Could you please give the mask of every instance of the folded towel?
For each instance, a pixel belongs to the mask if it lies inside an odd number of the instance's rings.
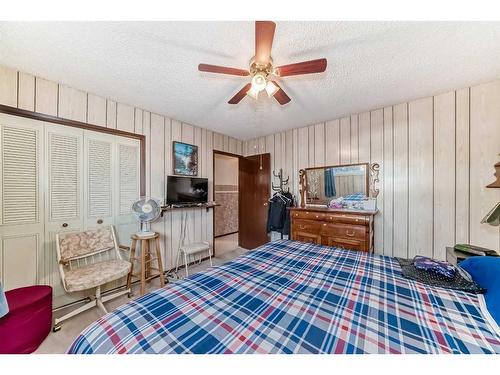
[[[450,279],[454,278],[456,272],[456,268],[451,264],[447,262],[433,259],[423,256],[414,256],[413,263],[416,269],[425,271],[432,272],[439,274]]]

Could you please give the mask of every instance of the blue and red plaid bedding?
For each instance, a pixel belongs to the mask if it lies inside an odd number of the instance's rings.
[[[103,317],[85,329],[68,349],[68,353],[500,353],[500,336],[481,311],[478,295],[432,287],[402,277],[400,266],[394,258],[285,240],[279,240],[265,245],[230,262],[169,285],[130,302]]]

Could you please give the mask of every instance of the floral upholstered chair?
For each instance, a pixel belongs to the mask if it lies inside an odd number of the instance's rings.
[[[56,236],[57,254],[60,274],[64,288],[67,293],[95,289],[95,296],[88,303],[55,320],[54,331],[59,331],[61,322],[80,313],[96,306],[106,313],[108,313],[103,303],[124,294],[130,294],[130,289],[105,296],[101,296],[101,286],[126,276],[131,269],[131,263],[122,259],[113,226],[109,226],[77,233],[61,233]]]

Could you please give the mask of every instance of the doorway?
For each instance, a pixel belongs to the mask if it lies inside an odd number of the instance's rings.
[[[217,256],[232,252],[236,249],[253,249],[270,241],[267,231],[267,220],[269,193],[271,175],[270,166],[270,153],[245,157],[220,151],[214,151],[214,188],[213,199],[219,205],[214,208],[214,252]]]
[[[238,175],[239,167],[239,157],[236,155],[214,151],[214,201],[219,205],[214,208],[214,246],[217,257],[226,254],[238,248],[239,236],[239,214],[239,179]]]

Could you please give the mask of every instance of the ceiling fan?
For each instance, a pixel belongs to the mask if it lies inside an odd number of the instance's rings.
[[[198,64],[198,71],[241,76],[252,76],[251,82],[246,85],[227,102],[230,104],[237,104],[247,95],[257,99],[260,92],[265,90],[270,98],[272,96],[282,105],[290,102],[290,98],[272,77],[273,76],[280,77],[325,72],[328,61],[324,58],[275,67],[274,68],[271,56],[271,51],[276,25],[273,21],[255,21],[255,56],[251,59],[249,70],[205,64]]]

